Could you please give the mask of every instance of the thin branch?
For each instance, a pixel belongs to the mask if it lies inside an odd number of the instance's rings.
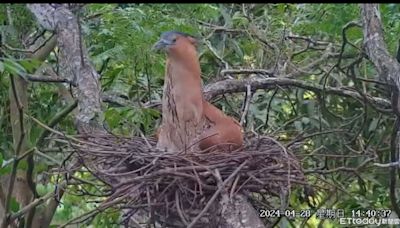
[[[249,108],[252,96],[251,87],[250,85],[245,86],[247,87],[245,102],[244,108],[240,121],[240,123],[243,127],[244,121],[245,123],[246,118]]]
[[[327,94],[332,94],[352,98],[363,101],[365,96],[370,104],[374,105],[374,108],[383,113],[391,113],[391,102],[385,99],[379,97],[375,97],[367,94],[363,96],[347,87],[336,87],[322,86],[308,81],[277,77],[271,77],[269,78],[249,78],[240,80],[238,79],[228,79],[209,84],[204,88],[205,99],[209,101],[218,96],[230,93],[240,93],[248,91],[246,85],[251,85],[252,90],[265,89],[267,90],[275,88],[278,86],[302,88],[317,93],[322,93],[323,91]],[[135,107],[135,104],[126,99],[119,96],[108,94],[103,94],[102,98],[104,102],[107,102],[123,106]],[[143,108],[153,108],[161,111],[161,105],[160,101],[152,101],[148,104],[144,104]],[[236,70],[233,72],[242,73],[252,73],[252,70]]]
[[[254,74],[269,75],[267,76],[273,77],[275,76],[273,72],[268,70],[262,69],[224,69],[223,71],[222,69],[220,73],[223,75],[230,74]]]
[[[331,42],[323,41],[319,41],[309,37],[296,35],[289,35],[285,37],[286,39],[297,40],[302,40],[315,45],[328,45],[332,44]]]
[[[10,217],[10,221],[12,221],[22,216],[31,210],[31,209],[36,207],[43,203],[47,200],[55,195],[56,194],[52,191],[41,197],[36,199],[26,206],[17,212],[11,215]]]
[[[207,203],[203,210],[197,215],[187,227],[187,228],[191,228],[194,227],[194,226],[203,215],[211,206],[214,202],[221,191],[224,190],[225,187],[228,182],[235,177],[238,172],[242,169],[247,162],[247,160],[246,160],[221,184],[218,189],[213,195]]]
[[[77,107],[77,101],[75,100],[74,102],[70,104],[58,113],[49,121],[48,126],[49,128],[53,128],[56,124],[63,120],[65,117]],[[39,136],[36,144],[39,145],[42,141],[50,132],[48,129],[44,129],[40,134]]]
[[[342,56],[344,52],[346,44],[349,44],[357,49],[359,48],[353,45],[353,44],[349,42],[346,35],[346,31],[351,28],[357,26],[357,27],[361,27],[361,25],[359,23],[351,21],[344,26],[342,30],[342,44],[338,59],[336,66],[340,67],[340,64],[342,60]]]
[[[343,129],[332,129],[334,130],[329,130],[320,132],[316,132],[308,135],[299,137],[288,143],[288,144],[284,146],[288,148],[298,142],[305,140],[305,139],[321,135],[335,133],[342,133],[347,131]]]
[[[400,167],[400,161],[396,161],[398,162],[383,163],[373,163],[373,165],[379,167],[383,168],[396,167]]]
[[[374,160],[374,158],[371,158],[364,160],[360,165],[354,168],[349,167],[345,167],[343,166],[328,170],[306,170],[305,169],[304,174],[316,173],[321,174],[327,174],[334,173],[339,171],[350,172],[357,174],[358,170],[359,170],[365,166],[370,162]]]
[[[10,46],[6,44],[2,44],[5,48],[11,51],[17,52],[21,52],[29,54],[33,54],[40,50],[42,48],[47,45],[47,43],[51,41],[54,37],[54,34],[53,34],[40,45],[35,49],[33,50],[25,49],[15,48]]]
[[[285,78],[250,78],[248,79],[243,79],[239,80],[235,79],[228,79],[211,84],[205,87],[205,98],[208,100],[219,95],[230,93],[245,92],[247,89],[246,85],[251,85],[253,90],[262,89],[269,89],[277,87],[275,86],[290,87],[295,87],[304,89],[312,91],[316,93],[320,93],[324,91],[327,94],[331,94],[353,98],[363,101],[363,97],[357,92],[355,92],[346,88],[336,87],[330,87],[326,86],[324,89],[322,85],[318,85],[307,81]],[[391,109],[391,102],[385,99],[377,97],[373,97],[369,95],[365,94],[369,102],[380,107],[387,109]],[[387,112],[391,112],[391,110],[387,110]]]
[[[224,64],[224,68],[226,69],[230,68],[229,67],[228,61],[227,63],[223,58],[223,57],[220,56],[211,44],[210,41],[206,40],[204,42],[208,48],[212,53],[220,62]]]
[[[68,221],[59,227],[60,228],[66,227],[67,226],[71,224],[74,224],[85,221],[86,220],[93,216],[94,216],[110,207],[115,205],[121,202],[130,195],[128,194],[125,195],[119,198],[113,200],[106,203],[104,203],[98,207],[83,214]]]
[[[285,77],[289,78],[293,78],[300,77],[304,75],[308,75],[310,74],[309,71],[313,69],[318,66],[318,65],[324,61],[326,61],[331,55],[332,57],[332,46],[330,45],[328,45],[323,54],[323,55],[314,61],[310,63],[306,66],[301,68],[295,68],[295,71],[285,76]]]
[[[67,83],[70,82],[66,79],[60,78],[53,78],[49,76],[38,76],[27,74],[22,75],[28,80],[32,82],[36,82],[53,83]]]

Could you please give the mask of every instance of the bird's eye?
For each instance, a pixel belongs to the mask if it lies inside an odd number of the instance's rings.
[[[175,43],[177,39],[175,37],[172,41]]]

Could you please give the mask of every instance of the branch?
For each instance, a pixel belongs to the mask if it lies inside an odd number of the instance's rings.
[[[309,43],[311,43],[315,45],[328,45],[332,43],[330,42],[315,40],[309,37],[296,35],[289,35],[285,37],[286,39],[297,40],[303,40]]]
[[[124,106],[133,107],[138,104],[131,101],[127,98],[122,97],[117,94],[115,94],[108,92],[104,92],[101,97],[102,97],[103,102],[105,102],[119,106]],[[150,104],[149,103],[148,108],[150,108],[153,106],[159,106],[161,105],[159,101],[158,103],[154,104]]]
[[[278,86],[287,87],[294,87],[301,88],[318,93],[322,92],[324,89],[326,94],[332,94],[340,96],[355,98],[361,100],[365,98],[357,92],[351,90],[346,88],[332,87],[327,86],[324,88],[320,85],[311,83],[306,81],[287,78],[280,78],[272,77],[270,78],[253,78],[238,80],[240,79],[228,79],[209,84],[204,88],[205,99],[209,101],[218,96],[228,93],[239,93],[247,91],[247,85],[250,85],[252,91],[259,89],[272,89]],[[102,95],[102,101],[122,106],[135,107],[137,104],[117,95],[109,94],[106,93]],[[370,104],[377,106],[381,111],[387,113],[392,112],[391,107],[391,102],[385,99],[378,97],[374,97],[367,94],[364,94]],[[157,101],[152,101],[148,104],[143,104],[143,108],[153,108],[161,111],[161,102],[156,100]],[[234,70],[234,72],[238,74],[243,73],[250,73],[257,72],[257,70]]]
[[[32,209],[45,202],[45,201],[53,196],[54,196],[55,193],[53,192],[49,192],[44,196],[37,199],[36,199],[26,206],[17,212],[11,215],[10,217],[10,221],[12,221],[22,216],[28,212]]]
[[[59,226],[61,228],[66,227],[71,224],[74,224],[85,221],[91,217],[95,216],[99,213],[102,212],[108,208],[115,205],[120,203],[126,198],[130,195],[128,194],[125,195],[119,198],[107,202],[107,200],[103,202],[106,202],[91,210],[77,217],[71,219],[65,223]]]
[[[247,90],[246,85],[251,85],[252,90],[259,89],[271,89],[277,86],[288,87],[294,87],[301,88],[312,91],[316,93],[320,93],[324,91],[327,94],[331,94],[363,100],[363,97],[357,92],[344,88],[330,87],[326,87],[306,81],[299,80],[286,78],[251,78],[247,79],[238,80],[234,79],[229,79],[217,82],[206,86],[204,92],[205,90],[205,98],[209,100],[216,96],[228,93],[246,92]],[[387,109],[391,109],[391,104],[388,100],[377,97],[373,97],[369,95],[365,94],[369,102],[379,107]]]
[[[5,48],[11,51],[20,52],[26,53],[28,57],[40,52],[41,48],[43,50],[44,47],[52,47],[54,48],[56,40],[56,38],[53,34],[51,37],[46,40],[36,48],[34,50],[28,49],[24,49],[14,48],[6,44],[2,44]],[[42,56],[46,57],[49,55],[44,53],[43,54]],[[41,61],[43,61],[42,59]]]
[[[223,69],[225,70],[221,70],[221,72],[220,72],[223,76],[227,74],[256,74],[267,75],[271,77],[273,77],[275,76],[273,72],[268,70],[262,69]]]
[[[400,161],[396,161],[398,162],[383,163],[385,164],[379,163],[373,163],[373,165],[379,167],[383,168],[394,167],[400,167]]]
[[[247,162],[247,160],[246,160],[225,180],[223,182],[218,188],[218,189],[209,200],[206,205],[203,209],[192,221],[187,227],[190,228],[194,227],[194,226],[197,222],[203,215],[213,204],[218,195],[224,190],[225,190],[225,186],[229,183],[243,167]]]
[[[10,216],[10,221],[12,221],[22,216],[27,213],[34,208],[35,208],[50,199],[58,193],[56,191],[52,191],[41,197],[37,199],[36,199],[26,206]],[[62,189],[67,186],[67,182],[62,182],[58,187],[58,188]]]
[[[243,125],[246,120],[246,118],[249,108],[252,96],[253,95],[251,91],[251,86],[249,85],[247,85],[246,98],[245,96],[244,107],[243,111],[240,121],[240,123],[243,127]]]
[[[70,104],[58,113],[49,121],[48,126],[48,127],[52,128],[58,123],[62,120],[72,111],[77,107],[77,101],[74,101],[74,102]],[[36,144],[39,145],[44,138],[51,132],[45,128],[40,134],[40,136],[39,136]]]
[[[342,129],[331,129],[333,130],[329,130],[318,132],[317,132],[303,136],[296,137],[296,138],[284,146],[287,148],[291,147],[294,144],[298,142],[300,142],[306,139],[321,135],[335,133],[340,133],[345,134],[346,132],[346,130]]]
[[[53,78],[49,76],[44,76],[46,77],[41,76],[37,76],[28,74],[25,74],[24,77],[28,80],[32,82],[36,82],[53,83],[65,83],[70,82],[66,79],[60,78]]]

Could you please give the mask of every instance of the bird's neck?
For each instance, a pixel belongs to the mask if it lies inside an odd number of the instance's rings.
[[[199,62],[197,56],[192,54],[187,54],[189,55],[181,56],[175,56],[173,55],[168,57],[167,62],[167,71],[171,72],[166,74],[172,77],[171,79],[176,82],[179,81],[185,82],[183,81],[193,81],[200,82],[201,80],[201,71]]]

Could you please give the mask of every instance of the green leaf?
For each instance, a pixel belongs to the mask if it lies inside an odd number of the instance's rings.
[[[3,155],[4,154],[0,153],[0,169],[2,167],[3,161],[4,160]]]
[[[26,171],[28,167],[28,164],[26,160],[21,160],[18,164],[18,169],[23,170],[25,170]]]
[[[0,62],[0,73],[3,73],[4,71],[4,64],[1,60]]]
[[[4,67],[5,71],[9,72],[11,74],[18,75],[22,75],[26,73],[26,72],[25,68],[16,62],[9,59],[5,59],[4,63]]]
[[[16,211],[17,213],[20,207],[20,204],[16,201],[15,197],[12,197],[10,203],[11,203],[10,206],[11,211],[15,213]]]
[[[247,25],[249,24],[249,20],[245,17],[239,12],[237,12],[233,15],[232,20],[232,21],[238,25],[243,26]]]
[[[0,176],[2,176],[2,175],[10,173],[12,168],[10,167],[12,166],[8,165],[7,166],[0,168]]]
[[[26,59],[22,60],[18,61],[18,62],[24,69],[25,70],[29,72],[33,72],[36,69],[41,65],[41,61],[40,61],[36,59]]]
[[[111,129],[116,128],[118,125],[120,121],[121,117],[120,113],[115,109],[110,109],[105,112],[105,117],[108,124]]]

